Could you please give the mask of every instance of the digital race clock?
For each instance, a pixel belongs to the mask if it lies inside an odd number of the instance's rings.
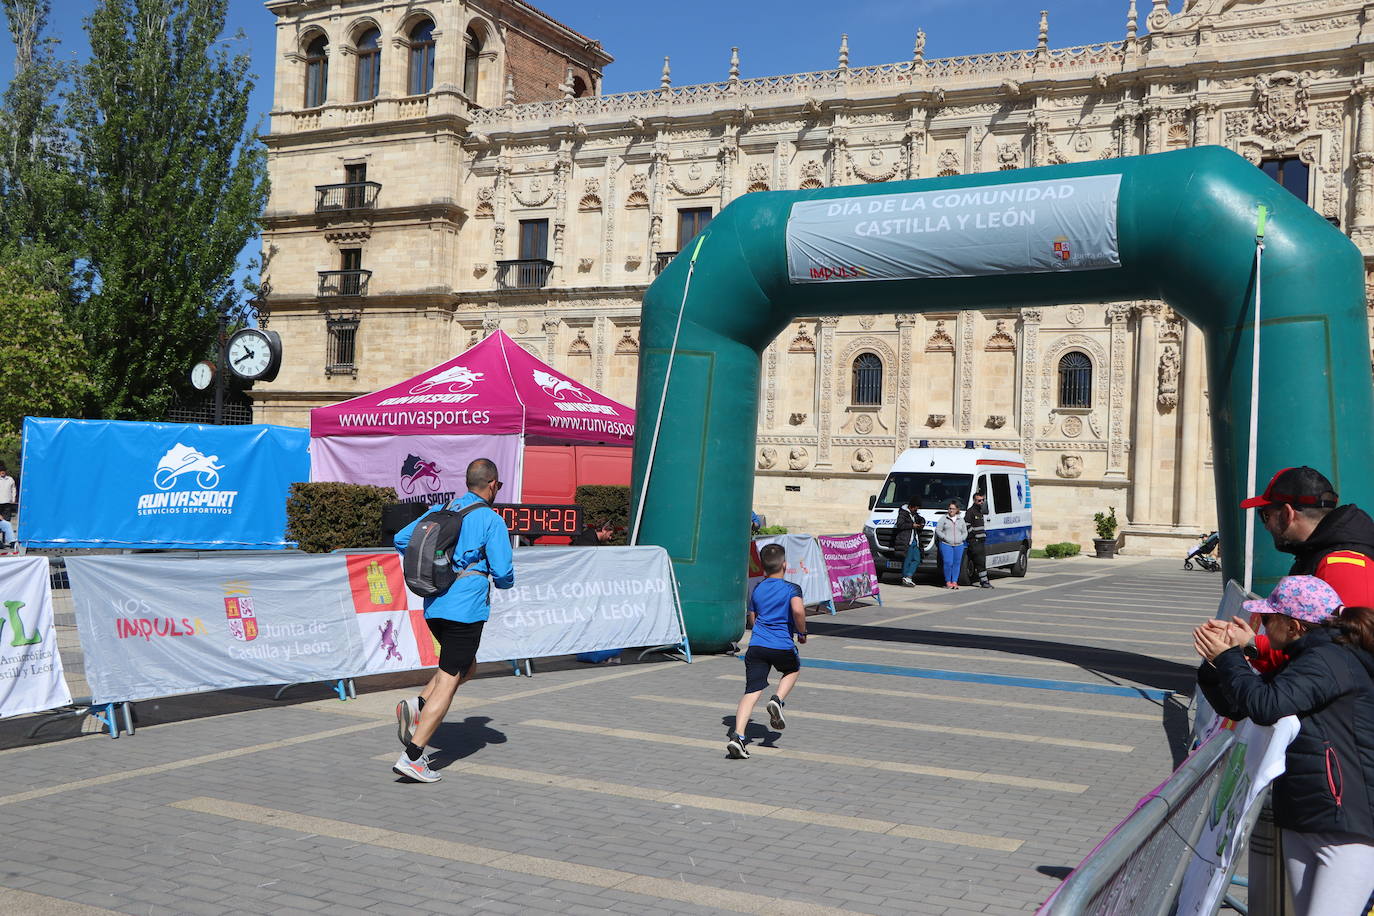
[[[548,535],[574,536],[582,530],[582,509],[575,505],[511,504],[499,504],[492,507],[503,517],[510,534],[537,537]]]

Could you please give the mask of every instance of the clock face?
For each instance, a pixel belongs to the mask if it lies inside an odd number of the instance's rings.
[[[190,378],[194,387],[199,390],[205,390],[212,383],[214,375],[214,369],[213,364],[208,361],[201,361],[195,365],[191,371]]]
[[[228,344],[228,366],[236,375],[251,380],[260,378],[267,373],[273,362],[273,348],[265,333],[255,328],[245,328],[235,333]]]

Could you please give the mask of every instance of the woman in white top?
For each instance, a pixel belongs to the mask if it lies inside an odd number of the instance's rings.
[[[944,573],[945,587],[951,589],[958,589],[958,581],[968,533],[967,525],[961,514],[959,504],[952,500],[948,505],[948,514],[937,523],[936,531]]]

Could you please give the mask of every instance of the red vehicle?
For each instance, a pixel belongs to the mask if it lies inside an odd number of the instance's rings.
[[[575,504],[576,488],[580,485],[630,485],[633,453],[631,448],[602,446],[526,446],[524,453],[522,503],[569,505]],[[569,539],[549,537],[539,539],[546,544],[568,543]]]

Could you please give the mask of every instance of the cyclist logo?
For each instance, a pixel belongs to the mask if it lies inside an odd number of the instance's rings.
[[[225,467],[217,463],[218,457],[214,455],[206,456],[197,449],[178,443],[162,457],[153,476],[153,483],[160,490],[168,490],[175,486],[180,476],[193,474],[196,485],[203,490],[210,490],[218,487],[220,480],[219,472]]]
[[[540,370],[533,370],[533,379],[538,384],[552,397],[558,401],[564,401],[569,394],[584,402],[591,403],[591,398],[580,389],[567,380],[561,379]]]
[[[401,466],[400,486],[403,492],[408,495],[414,493],[419,486],[431,492],[437,492],[441,486],[440,469],[435,462],[424,459],[409,453]]]
[[[446,387],[447,393],[458,393],[466,391],[483,378],[483,373],[474,371],[465,366],[455,365],[420,382],[411,387],[409,393],[415,395],[424,394],[436,388]]]

